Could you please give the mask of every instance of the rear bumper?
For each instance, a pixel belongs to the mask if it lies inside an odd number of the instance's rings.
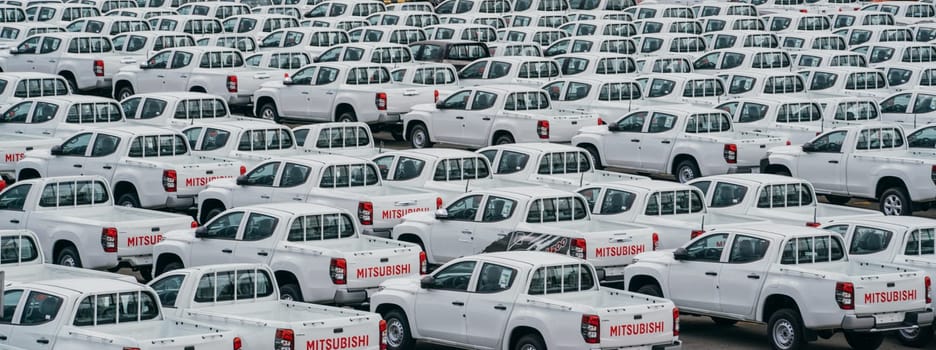
[[[749,165],[745,166],[739,166],[729,169],[728,174],[740,173],[744,174],[747,173],[762,173],[763,171],[761,170],[762,166],[760,165]]]
[[[608,283],[616,283],[625,281],[625,275],[623,272],[624,266],[611,266],[606,268],[604,267],[596,267],[597,276],[599,283],[603,284]]]
[[[196,195],[181,195],[177,196],[171,196],[167,197],[166,202],[166,207],[176,209],[186,209],[191,207],[195,205]]]
[[[590,350],[681,350],[681,340],[676,340],[671,343],[647,345],[634,346],[624,347],[599,347],[587,348]]]
[[[904,329],[908,329],[927,326],[933,323],[934,317],[933,309],[928,309],[924,311],[916,311],[906,312],[903,321],[883,324],[878,324],[873,315],[846,315],[842,321],[842,330],[862,332],[879,332]]]
[[[359,305],[365,303],[369,299],[369,295],[377,291],[376,287],[372,289],[366,289],[354,290],[340,289],[336,290],[334,298],[334,303],[338,305]]]
[[[392,228],[382,228],[366,227],[362,230],[362,234],[384,238],[391,238]]]

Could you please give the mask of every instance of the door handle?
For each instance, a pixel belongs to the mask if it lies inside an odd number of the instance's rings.
[[[304,91],[302,92],[301,93],[301,94],[306,95],[310,94],[309,93],[309,92]]]
[[[750,274],[746,276],[748,277],[746,278],[753,279],[760,279],[760,276],[755,274]]]
[[[23,134],[23,131],[19,130],[15,131],[16,134]]]
[[[270,199],[270,196],[266,195],[261,195],[260,198],[263,199]]]
[[[638,139],[631,139],[630,141],[633,142],[638,143],[641,141]]]
[[[231,249],[223,249],[222,251],[223,253],[227,253],[229,254],[233,252],[233,250]]]
[[[710,276],[717,276],[717,273],[715,272],[706,272],[705,275]]]
[[[293,197],[292,200],[301,201],[304,199],[300,197]]]
[[[7,336],[3,335],[0,335],[0,340],[5,341],[7,340]]]
[[[158,78],[163,78],[166,76],[162,75],[157,75]]]
[[[107,165],[102,167],[104,168],[102,169],[108,169],[108,170],[112,169],[112,166]]]
[[[464,234],[472,234],[472,231],[468,230],[462,230],[464,231],[460,231]]]
[[[485,118],[481,118],[483,119],[481,120],[488,121],[492,119],[488,117],[484,117]]]
[[[49,344],[50,341],[48,339],[41,338],[36,340],[36,342],[40,344]]]
[[[672,141],[665,140],[660,142],[663,144],[670,144],[671,142]]]
[[[833,164],[837,164],[840,162],[836,160],[829,160],[828,163]]]
[[[268,256],[268,252],[258,252],[257,255],[262,256]]]
[[[465,118],[461,116],[456,117],[455,119],[459,120],[463,120]]]
[[[506,310],[507,308],[506,306],[502,305],[498,305],[494,306],[494,309],[499,310]]]
[[[333,91],[329,91],[329,92],[324,93],[327,95],[334,95],[334,92]]]
[[[80,164],[74,164],[73,167],[78,168],[82,168],[82,165]]]
[[[47,62],[51,63],[55,63],[56,61],[54,60],[50,60]]]
[[[452,304],[452,305],[459,306],[463,306],[465,305],[464,302],[457,301],[453,301]]]
[[[180,75],[180,78],[186,78],[189,76],[185,75]]]
[[[16,224],[18,224],[21,222],[17,219],[12,219],[11,218],[10,223]]]

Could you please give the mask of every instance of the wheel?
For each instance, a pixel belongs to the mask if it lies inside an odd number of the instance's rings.
[[[513,350],[543,350],[547,349],[546,345],[542,338],[538,335],[534,334],[527,334],[520,338],[514,346]]]
[[[141,276],[143,282],[145,283],[150,281],[153,277],[152,272],[153,274],[153,270],[152,266],[148,266],[144,267],[138,267],[137,270]]]
[[[679,161],[674,174],[680,183],[685,183],[694,179],[701,176],[700,170],[694,161],[689,159]]]
[[[847,204],[850,200],[850,197],[843,196],[829,195],[824,195],[825,199],[830,203],[838,205],[843,205]]]
[[[289,283],[290,284],[285,284],[280,287],[280,295],[281,293],[280,299],[282,300],[295,301],[299,302],[303,301],[301,290],[297,284]]]
[[[77,83],[74,77],[70,76],[63,76],[65,79],[70,89],[72,94],[75,94],[79,92],[78,88]]]
[[[642,286],[636,290],[636,293],[657,297],[663,297],[663,294],[659,286],[652,284],[648,284]]]
[[[395,129],[390,131],[391,135],[394,140],[398,142],[402,142],[406,140],[405,139],[403,133],[401,129]]]
[[[592,156],[594,164],[594,169],[599,170],[603,170],[605,167],[601,164],[601,160],[600,155],[598,151],[595,147],[591,146],[587,146],[589,147],[585,147],[588,153]]]
[[[918,348],[923,348],[931,342],[934,336],[934,330],[932,326],[925,326],[917,329],[901,330],[897,332],[898,339],[903,345]]]
[[[119,206],[140,208],[141,206],[137,194],[132,192],[128,192],[123,194],[119,196],[115,204]]]
[[[884,333],[859,332],[861,333],[845,331],[844,334],[846,341],[852,349],[859,350],[874,350],[880,347],[884,339]]]
[[[343,111],[339,113],[335,120],[338,122],[355,122],[357,121],[355,112],[352,110],[343,110]]]
[[[267,102],[262,105],[258,110],[258,117],[263,119],[270,120],[274,121],[278,123],[280,122],[280,117],[277,109],[273,102]]]
[[[725,327],[734,326],[739,321],[730,319],[715,317],[711,317],[712,320],[716,325]]]
[[[211,220],[214,216],[215,217],[220,214],[225,210],[223,207],[214,207],[205,213],[204,213],[202,218],[201,223],[204,224]]]
[[[912,211],[912,204],[909,196],[903,188],[899,187],[893,187],[884,191],[880,199],[880,211],[887,215],[902,216],[911,215]]]
[[[409,139],[412,147],[418,149],[424,148],[428,148],[432,147],[432,143],[430,140],[429,134],[426,128],[423,124],[416,124],[411,128],[409,135]]]
[[[775,175],[786,176],[791,177],[792,175],[789,170],[785,169],[778,169],[768,172]]]
[[[67,246],[60,251],[58,255],[55,259],[55,263],[58,265],[81,268],[82,266],[81,260],[76,248],[73,246]]]
[[[773,349],[778,350],[797,350],[805,347],[806,342],[803,325],[798,312],[791,309],[782,309],[775,312],[770,316],[768,324],[769,341]]]
[[[157,276],[165,273],[168,272],[175,270],[183,269],[185,267],[184,266],[181,262],[177,261],[173,261],[163,265],[161,269],[157,271]]]
[[[116,100],[121,101],[133,95],[134,95],[134,91],[131,85],[123,85],[118,89],[116,95],[115,93]]]
[[[395,350],[410,349],[414,347],[415,342],[412,338],[407,318],[403,312],[397,309],[392,309],[381,316],[386,321],[387,331],[386,341],[388,349]]]
[[[511,144],[515,143],[515,141],[511,134],[503,133],[494,138],[493,143],[495,145]]]

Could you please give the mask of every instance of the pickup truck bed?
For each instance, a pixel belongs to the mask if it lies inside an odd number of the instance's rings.
[[[167,220],[170,222],[181,222],[180,219],[186,219],[177,215],[153,210],[143,210],[120,207],[82,207],[80,208],[60,208],[53,212],[48,212],[48,215],[53,215],[58,217],[67,216],[71,216],[86,222],[109,223],[120,223],[128,221],[147,220]],[[166,221],[154,222],[154,224],[165,223]],[[191,221],[187,219],[181,221]]]
[[[246,321],[250,320],[258,322],[280,324],[295,322],[311,323],[316,321],[351,318],[361,316],[365,316],[369,313],[346,308],[329,308],[319,305],[285,301],[259,301],[232,305],[221,305],[189,310],[185,313],[192,314],[221,315],[225,317],[240,318]]]
[[[409,249],[409,247],[403,246],[397,241],[365,236],[358,238],[338,239],[310,242],[313,246],[345,252],[351,252],[354,254],[366,253],[367,251],[371,251],[389,249]]]
[[[649,180],[649,178],[644,176],[615,172],[600,170],[590,172],[567,174],[535,175],[532,179],[533,182],[560,189],[574,191],[584,186],[605,182],[626,181]]]
[[[133,282],[137,282],[135,278],[127,275],[111,273],[89,269],[76,268],[50,264],[41,264],[15,265],[3,265],[2,269],[5,273],[5,279],[8,281],[13,281],[21,283],[38,281],[88,277],[101,278],[119,279]]]
[[[229,350],[234,342],[230,332],[220,333],[220,330],[214,328],[178,320],[159,320],[157,321],[131,322],[127,323],[96,326],[87,330],[76,328],[69,332],[72,336],[82,337],[86,335],[92,338],[97,337],[117,339],[126,339],[135,342],[139,345],[148,345],[146,349],[159,350],[163,349],[170,350],[197,346],[198,350]],[[127,343],[119,340],[114,343]]]

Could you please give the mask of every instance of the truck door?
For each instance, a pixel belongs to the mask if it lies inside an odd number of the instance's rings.
[[[189,89],[188,82],[190,80],[193,64],[193,54],[188,52],[180,51],[176,51],[172,57],[170,62],[168,68],[159,72],[164,82],[163,88],[166,89],[161,91],[186,91]],[[214,55],[219,53],[206,53],[203,55]]]
[[[469,195],[456,200],[446,208],[448,215],[447,217],[430,226],[431,228],[429,248],[434,261],[438,263],[447,261],[459,257],[473,254],[474,231],[476,227],[483,195]]]
[[[518,271],[510,267],[489,263],[483,263],[479,272],[474,292],[469,294],[467,309],[467,319],[466,332],[468,344],[480,348],[496,349],[504,337],[504,333],[517,296],[525,284],[516,278]],[[542,269],[536,272],[542,274]],[[536,280],[536,275],[532,278]]]
[[[308,195],[313,185],[309,182],[311,175],[311,168],[304,165],[289,162],[285,162],[283,166],[283,170],[277,181],[272,193],[272,202],[303,202],[308,199]]]
[[[20,304],[19,309],[14,316],[13,335],[9,341],[9,345],[25,349],[40,350],[47,350],[52,349],[60,326],[64,319],[69,318],[63,313],[69,308],[63,308],[64,298],[38,291],[27,291],[28,293],[24,301]]]
[[[83,170],[87,152],[93,135],[91,132],[86,132],[74,136],[63,143],[61,147],[62,153],[52,158],[48,162],[48,171],[45,176],[85,175],[90,173]]]
[[[485,145],[489,144],[489,138],[491,134],[491,129],[494,123],[494,115],[496,111],[494,105],[497,98],[496,94],[478,90],[473,96],[471,106],[464,114],[464,120],[460,120],[464,125],[459,143],[475,145]]]
[[[845,192],[844,164],[845,156],[843,152],[850,153],[855,150],[843,148],[846,139],[847,131],[842,130],[827,133],[810,141],[811,147],[805,150],[806,155],[799,157],[798,168],[795,175],[810,181],[818,192]]]
[[[765,258],[770,242],[761,238],[738,234],[733,237],[729,250],[727,263],[730,268],[723,269],[718,277],[719,303],[724,313],[747,317],[752,316],[765,280],[770,261]]]
[[[16,184],[0,194],[0,229],[26,229],[27,215],[24,209],[32,184]]]
[[[430,289],[419,289],[415,296],[414,311],[419,316],[414,317],[416,327],[420,334],[428,338],[445,340],[461,344],[465,344],[467,340],[466,330],[467,310],[466,304],[469,298],[468,287],[477,268],[477,262],[468,260],[451,265],[433,274],[433,283]]]
[[[641,141],[640,145],[642,154],[651,155],[647,157],[640,157],[640,168],[645,169],[658,170],[666,170],[666,166],[675,143],[675,136],[678,131],[673,131],[676,123],[676,116],[664,113],[655,112],[650,119],[649,125],[640,137]]]
[[[243,232],[237,241],[234,256],[234,261],[241,263],[254,263],[269,264],[272,258],[274,242],[273,234],[280,225],[286,225],[290,224],[286,222],[281,222],[276,218],[268,215],[257,213],[250,213],[244,225]]]
[[[274,190],[273,186],[277,177],[281,173],[281,161],[273,161],[259,165],[248,173],[244,175],[246,181],[238,189],[236,195],[232,196],[232,202],[234,207],[271,202]],[[248,133],[243,136],[250,136]]]
[[[601,152],[601,156],[607,164],[626,168],[635,169],[640,168],[641,162],[641,142],[642,134],[646,120],[649,119],[648,112],[644,111],[640,111],[628,115],[614,122],[614,126],[609,125],[609,130],[612,134],[601,138],[603,145],[599,145]]]
[[[718,276],[721,271],[723,252],[728,239],[728,234],[711,234],[702,237],[694,241],[686,247],[687,256],[670,267],[669,282],[670,288],[668,297],[678,305],[684,306],[688,309],[698,309],[720,311],[719,300]]]
[[[516,222],[513,218],[520,214],[516,213],[518,204],[516,200],[494,196],[488,196],[481,212],[480,221],[476,224],[472,234],[473,238],[473,253],[479,253],[485,250],[488,246],[506,236],[515,225],[511,222]]]
[[[185,263],[185,267],[229,263],[233,261],[233,254],[237,243],[236,239],[245,215],[244,211],[232,211],[221,215],[211,220],[205,227],[201,238],[196,238],[191,244],[190,261]]]
[[[17,311],[17,307],[22,299],[23,294],[23,290],[5,290],[2,300],[3,313],[0,319],[0,345],[10,345],[14,339],[13,334],[13,327],[12,322]]]

